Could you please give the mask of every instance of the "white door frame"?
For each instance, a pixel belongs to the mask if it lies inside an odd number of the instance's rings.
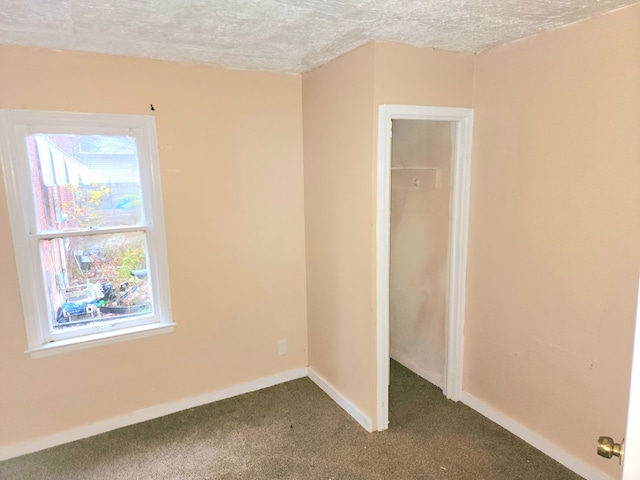
[[[473,109],[398,105],[379,105],[377,189],[376,238],[376,300],[377,322],[377,430],[385,430],[388,426],[389,345],[389,268],[390,246],[390,213],[391,141],[393,119],[449,121],[455,123],[455,155],[452,168],[453,187],[451,201],[451,222],[450,229],[448,319],[446,330],[445,368],[443,386],[443,392],[449,398],[456,401],[460,399],[462,388],[463,348],[463,330],[464,322],[470,176]]]

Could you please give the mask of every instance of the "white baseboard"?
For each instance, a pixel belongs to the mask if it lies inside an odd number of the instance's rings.
[[[366,431],[371,432],[373,431],[373,426],[372,419],[369,417],[350,401],[339,392],[321,376],[316,373],[313,369],[308,368],[308,377],[330,397],[334,401],[340,406],[360,424]]]
[[[425,369],[416,364],[410,357],[409,355],[399,352],[395,349],[391,349],[390,357],[419,376],[441,389],[443,388],[443,377],[442,373],[433,372]]]
[[[209,393],[135,411],[129,414],[77,427],[54,434],[15,444],[0,447],[0,461],[89,437],[191,408],[247,393],[308,376],[321,389],[350,415],[368,432],[373,432],[372,420],[323,378],[310,368],[304,367],[261,378]],[[466,392],[462,392],[461,401],[465,404],[530,444],[571,470],[589,480],[613,480],[612,477],[570,454],[557,445],[532,431],[506,415]],[[395,360],[437,386],[442,386],[422,374],[418,367],[415,371],[411,362],[405,362],[394,355]]]
[[[552,442],[527,428],[510,417],[499,411],[468,393],[463,391],[461,397],[461,401],[468,406],[512,433],[557,461],[569,469],[580,475],[588,480],[613,480],[613,477],[599,470],[585,462],[575,457]]]
[[[125,415],[74,428],[50,435],[41,437],[24,442],[0,447],[0,461],[26,454],[107,432],[113,430],[206,404],[269,387],[295,379],[306,377],[308,368],[304,367],[292,370],[246,382],[224,389],[193,397],[188,398],[135,411]]]

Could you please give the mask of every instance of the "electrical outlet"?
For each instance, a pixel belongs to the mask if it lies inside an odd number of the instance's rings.
[[[286,355],[287,353],[287,341],[285,340],[279,340],[277,344],[278,350],[278,355]]]

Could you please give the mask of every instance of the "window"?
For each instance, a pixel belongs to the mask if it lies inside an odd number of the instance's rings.
[[[167,261],[154,118],[144,116],[91,114],[6,110],[0,112],[3,128],[1,159],[3,169],[28,341],[28,353],[37,356],[130,338],[171,331],[173,324],[171,318]]]

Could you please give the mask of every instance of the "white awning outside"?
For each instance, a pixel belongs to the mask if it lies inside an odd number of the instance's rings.
[[[95,181],[99,181],[93,174],[89,168],[72,157],[41,135],[35,135],[36,146],[44,185],[49,187],[55,185],[62,186],[68,184],[77,185],[80,183],[88,185]]]

